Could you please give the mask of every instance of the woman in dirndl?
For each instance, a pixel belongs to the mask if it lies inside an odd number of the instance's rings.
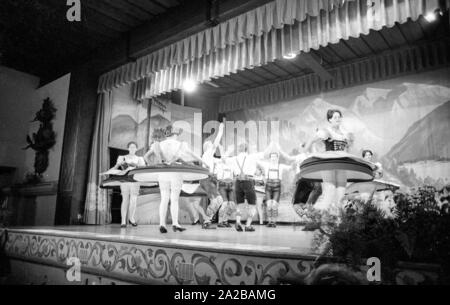
[[[127,155],[119,156],[117,160],[116,165],[105,173],[103,174],[107,174],[121,171],[123,173],[115,175],[110,174],[110,177],[103,182],[104,185],[114,183],[119,184],[122,196],[121,211],[121,227],[124,228],[129,224],[136,227],[137,223],[135,217],[137,203],[140,187],[140,183],[135,181],[132,177],[126,174],[128,172],[133,169],[140,167],[144,167],[146,164],[143,157],[137,156],[136,153],[138,146],[136,142],[129,142],[127,148],[129,153]]]
[[[352,155],[347,152],[352,142],[352,136],[341,128],[342,117],[342,111],[335,109],[330,109],[327,113],[327,122],[326,126],[318,130],[315,136],[306,147],[308,151],[312,144],[320,141],[324,143],[325,149],[325,153],[318,153],[314,154],[309,158],[302,162],[300,169],[300,176],[304,179],[311,181],[322,182],[323,199],[315,203],[315,208],[321,211],[325,211],[334,216],[338,216],[342,201],[346,192],[346,187],[348,182],[372,181],[374,177],[373,173],[376,168],[376,165],[359,157]]]
[[[188,146],[186,142],[178,140],[178,137],[182,132],[181,128],[176,130],[170,125],[165,128],[165,136],[163,140],[159,142],[155,142],[145,156],[147,160],[153,155],[159,164],[161,161],[162,168],[152,170],[158,172],[157,179],[159,186],[161,197],[160,208],[159,206],[160,225],[159,229],[161,233],[167,233],[166,222],[167,209],[170,201],[170,211],[172,219],[172,228],[174,232],[182,232],[187,230],[179,224],[178,216],[179,212],[179,200],[183,182],[183,169],[176,170],[181,166],[181,162],[185,163],[193,160],[203,164],[201,157],[196,155]]]

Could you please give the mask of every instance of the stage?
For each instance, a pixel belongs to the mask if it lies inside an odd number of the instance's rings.
[[[187,285],[210,284],[281,284],[287,278],[302,276],[308,274],[317,255],[312,248],[315,233],[302,231],[300,226],[286,225],[273,228],[255,225],[256,232],[237,232],[234,227],[205,230],[199,226],[185,226],[187,231],[174,233],[169,226],[168,234],[160,234],[158,225],[144,225],[123,229],[118,225],[97,226],[31,227],[1,229],[2,237],[7,232],[7,241],[5,249],[15,282],[33,284],[128,284],[183,284]],[[81,263],[81,279],[74,282],[68,280],[66,272],[74,263],[74,257]]]

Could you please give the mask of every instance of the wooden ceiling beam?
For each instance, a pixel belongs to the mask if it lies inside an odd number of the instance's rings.
[[[149,0],[149,1],[157,6],[161,7],[164,11],[168,9],[170,7],[164,4],[160,2],[162,1],[153,0]]]
[[[155,4],[148,0],[126,0],[128,1],[132,3],[132,4],[141,8],[147,12],[153,14],[153,15],[157,15],[163,13],[165,10],[159,6],[155,5]]]
[[[116,20],[109,17],[98,11],[91,9],[85,8],[85,10],[84,14],[82,18],[87,18],[87,21],[95,20],[99,23],[103,24],[104,26],[105,27],[114,31],[123,33],[128,31],[132,28]]]
[[[317,74],[323,81],[327,81],[333,79],[334,77],[321,65],[316,57],[316,56],[311,53],[302,53],[299,55],[299,59],[307,66]]]
[[[82,26],[84,30],[84,32],[88,35],[95,35],[100,36],[105,38],[109,41],[116,39],[122,34],[122,32],[114,30],[108,27],[101,23],[97,20],[93,18],[89,18],[88,20],[84,19],[83,21],[82,19]]]
[[[152,0],[158,2],[162,4],[166,7],[169,7],[167,8],[173,7],[180,4],[180,1],[174,0]],[[193,0],[189,0],[191,1]]]
[[[82,7],[87,8],[98,13],[100,15],[102,15],[110,19],[109,23],[114,24],[120,27],[121,24],[127,27],[123,29],[126,30],[135,27],[140,24],[140,21],[136,18],[131,17],[124,12],[109,4],[105,4],[104,2],[97,0],[84,0],[82,3]],[[107,18],[102,18],[105,20]]]
[[[129,15],[130,17],[139,19],[139,23],[149,20],[154,17],[154,14],[153,14],[142,9],[138,6],[134,5],[132,0],[130,2],[125,0],[116,0],[112,1],[107,1],[107,4],[112,6],[120,10],[125,14]],[[106,0],[95,0],[97,1],[101,1],[106,2]]]

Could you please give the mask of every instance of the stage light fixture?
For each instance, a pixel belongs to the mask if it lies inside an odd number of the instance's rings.
[[[436,20],[437,16],[436,18],[436,12],[429,12],[425,15],[425,19],[429,22],[432,22]]]
[[[183,86],[183,90],[188,93],[194,92],[197,88],[197,83],[194,81],[190,79],[188,79],[184,81]]]
[[[298,54],[293,53],[289,53],[283,56],[284,59],[292,59],[298,56],[296,55]]]

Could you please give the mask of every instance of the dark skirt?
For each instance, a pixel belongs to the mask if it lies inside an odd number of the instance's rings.
[[[348,182],[357,182],[372,181],[374,178],[373,169],[367,162],[359,161],[358,159],[349,157],[341,158],[326,158],[310,157],[303,162],[300,167],[300,172],[301,178],[315,182],[322,182],[322,173],[335,170],[344,171]]]
[[[133,178],[132,176],[124,175],[110,175],[108,179],[103,180],[100,186],[100,188],[109,189],[120,187],[121,183],[134,183],[136,182]]]
[[[297,205],[295,204],[308,205],[306,204],[314,205],[315,203],[322,194],[322,190],[321,183],[312,181],[305,179],[301,178],[297,180],[295,191],[293,195],[292,204]]]

